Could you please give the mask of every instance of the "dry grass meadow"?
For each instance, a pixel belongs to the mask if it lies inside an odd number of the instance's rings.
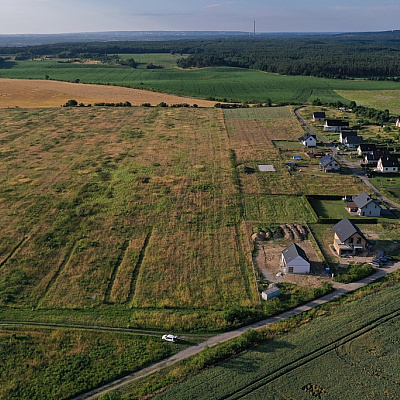
[[[78,103],[91,104],[103,102],[114,103],[129,101],[133,105],[138,106],[144,103],[148,103],[155,105],[164,102],[170,105],[172,104],[187,103],[191,105],[196,104],[201,107],[212,107],[215,102],[205,100],[189,98],[137,89],[112,86],[73,83],[45,80],[5,79],[0,79],[0,108],[10,108],[15,107],[28,108],[58,107],[64,104],[70,99],[76,99]]]

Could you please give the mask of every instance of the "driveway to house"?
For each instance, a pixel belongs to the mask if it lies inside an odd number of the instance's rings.
[[[249,329],[260,329],[285,319],[302,313],[320,305],[333,300],[373,282],[389,273],[400,269],[400,261],[379,269],[372,275],[357,282],[346,284],[334,282],[333,285],[334,289],[331,293],[300,306],[294,308],[278,315],[238,329],[233,331],[220,334],[213,337],[199,344],[188,348],[162,361],[141,370],[109,383],[92,391],[74,398],[73,400],[88,399],[95,399],[103,394],[123,387],[137,380],[199,353],[207,347],[211,347],[237,337]]]

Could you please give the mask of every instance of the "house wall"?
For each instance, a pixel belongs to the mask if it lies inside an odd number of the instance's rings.
[[[285,272],[287,273],[300,274],[306,274],[310,272],[310,263],[300,257],[296,257],[296,258],[292,260],[287,264],[285,266]]]
[[[367,242],[362,236],[357,233],[356,233],[350,237],[350,238],[343,242],[343,244],[361,244],[365,250],[367,243]],[[337,253],[340,254],[340,250],[338,246],[338,243],[334,240],[334,241],[333,245]],[[334,238],[335,239],[337,239],[340,243],[340,240],[336,233],[335,232]]]
[[[379,217],[381,213],[381,209],[379,205],[378,206],[375,202],[371,202],[365,206],[361,209],[358,210],[358,215],[363,216],[375,217]]]

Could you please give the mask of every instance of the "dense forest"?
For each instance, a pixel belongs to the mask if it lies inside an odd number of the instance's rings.
[[[270,37],[254,36],[246,38],[229,38],[198,40],[144,41],[54,44],[37,46],[0,48],[0,55],[15,55],[17,60],[49,55],[61,58],[94,58],[106,60],[110,55],[121,54],[168,53],[188,55],[177,60],[177,65],[182,68],[218,66],[230,66],[254,69],[288,75],[303,75],[344,79],[353,78],[386,79],[400,80],[400,31],[389,31],[389,32],[302,36],[298,37]]]

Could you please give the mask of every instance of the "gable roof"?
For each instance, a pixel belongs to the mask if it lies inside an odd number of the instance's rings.
[[[365,236],[363,234],[355,224],[351,222],[348,218],[343,218],[343,219],[333,226],[333,229],[336,234],[341,242],[344,242],[356,233],[360,235],[366,240]]]
[[[314,118],[324,118],[324,120],[326,115],[325,112],[314,112],[313,115]]]
[[[357,131],[341,131],[340,135],[343,139],[347,137],[354,136],[352,137],[357,136]]]
[[[381,162],[383,167],[399,167],[399,161],[396,157],[392,156],[381,156],[380,159]]]
[[[363,141],[363,137],[361,136],[346,136],[344,140],[344,143],[347,144],[361,144]]]
[[[326,126],[334,126],[338,127],[343,126],[349,126],[349,122],[348,121],[336,120],[332,120],[328,119],[327,121],[326,119]]]
[[[298,138],[298,140],[303,142],[312,137],[312,138],[316,139],[316,136],[311,134],[308,132],[302,136]]]
[[[371,143],[361,143],[359,146],[360,151],[364,152],[365,151],[375,151],[376,149],[376,145]]]
[[[293,243],[283,250],[282,254],[286,262],[287,263],[296,258],[296,257],[300,257],[309,262],[309,260],[304,250],[295,243]]]
[[[331,163],[332,162],[337,162],[335,158],[331,155],[329,154],[321,158],[320,163],[321,166],[324,167]]]
[[[353,197],[353,202],[355,203],[357,207],[361,209],[371,202],[375,202],[374,199],[365,192],[362,192],[362,193],[358,195]]]

